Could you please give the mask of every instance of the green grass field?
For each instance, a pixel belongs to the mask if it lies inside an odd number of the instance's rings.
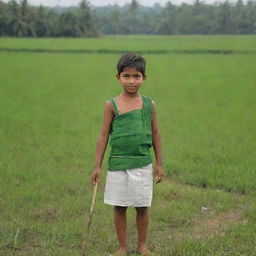
[[[164,155],[165,181],[155,187],[148,244],[150,249],[158,256],[205,256],[256,255],[256,199],[255,115],[256,77],[255,69],[256,57],[256,36],[177,36],[173,37],[119,36],[99,39],[18,39],[0,38],[0,50],[4,48],[21,49],[100,49],[132,51],[181,50],[225,50],[238,51],[231,54],[146,54],[148,79],[142,86],[141,93],[152,97],[156,101],[158,120],[161,131]],[[87,220],[88,211],[91,201],[90,175],[93,168],[96,143],[101,123],[104,102],[122,91],[115,78],[115,66],[120,54],[40,53],[12,52],[0,51],[1,60],[0,85],[0,255],[23,255],[79,255]],[[104,181],[107,165],[106,156],[95,210],[89,246],[89,255],[108,255],[118,248],[112,218],[112,208],[103,204]],[[136,255],[136,231],[134,209],[128,209],[130,255]]]
[[[201,36],[188,36],[185,35],[181,36],[111,36],[103,37],[100,39],[96,39],[92,38],[88,39],[77,38],[77,39],[72,38],[56,39],[39,39],[37,38],[28,40],[24,38],[20,38],[15,40],[11,38],[1,38],[0,43],[0,48],[25,49],[54,49],[61,50],[65,49],[78,50],[84,49],[97,50],[128,51],[138,51],[171,50],[217,50],[246,51],[255,53],[256,49],[255,45],[256,43],[256,37],[251,35],[243,36]]]

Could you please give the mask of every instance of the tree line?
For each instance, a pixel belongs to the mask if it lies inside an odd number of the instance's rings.
[[[195,0],[194,4],[189,4],[183,3],[179,5],[172,4],[170,1],[163,6],[156,4],[152,7],[140,5],[139,1],[133,0],[130,3],[123,6],[115,5],[111,5],[100,7],[93,7],[87,0],[81,0],[79,6],[66,8],[58,7],[53,8],[41,6],[37,7],[29,5],[27,0],[12,0],[7,3],[0,0],[0,36],[30,37],[94,37],[104,34],[162,34],[166,35],[179,34],[256,34],[256,0],[250,0],[245,3],[241,0],[237,0],[233,5],[227,0],[223,2],[212,4],[207,4],[200,0]]]

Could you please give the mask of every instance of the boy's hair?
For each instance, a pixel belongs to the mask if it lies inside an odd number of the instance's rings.
[[[126,68],[134,68],[138,71],[142,73],[143,77],[145,75],[146,63],[145,59],[141,56],[135,53],[126,53],[120,58],[117,64],[117,68],[118,76]]]

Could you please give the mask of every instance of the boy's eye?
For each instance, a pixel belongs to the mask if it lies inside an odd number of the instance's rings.
[[[128,74],[123,74],[123,77],[130,77],[130,75]],[[132,76],[138,78],[142,76],[138,74]]]

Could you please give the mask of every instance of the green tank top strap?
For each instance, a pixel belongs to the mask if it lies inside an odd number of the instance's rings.
[[[112,98],[111,101],[113,105],[115,114],[118,115],[120,115],[119,110],[117,106],[117,104],[115,98]]]
[[[146,96],[142,96],[143,101],[144,105],[144,109],[148,110],[151,114],[152,111],[152,99],[151,98]]]

